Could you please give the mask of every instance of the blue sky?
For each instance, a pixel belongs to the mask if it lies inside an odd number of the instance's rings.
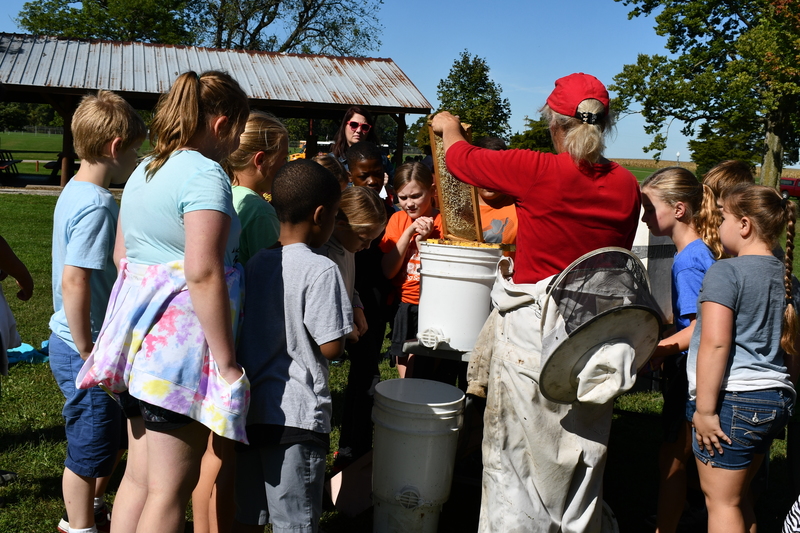
[[[625,64],[634,63],[638,54],[665,54],[665,39],[654,34],[652,18],[627,19],[628,8],[612,0],[404,0],[385,0],[379,17],[383,27],[381,48],[368,55],[392,58],[433,105],[437,107],[436,87],[463,50],[484,58],[491,69],[490,74],[510,102],[512,115],[510,123],[513,133],[523,129],[525,116],[536,117],[556,79],[574,72],[587,72],[609,85]],[[618,122],[616,136],[609,143],[606,153],[611,158],[635,158],[652,157],[641,149],[651,141],[642,129],[644,123],[639,115],[630,115]],[[680,126],[673,125],[662,159],[675,160],[678,152],[682,162],[688,159],[687,139],[679,133]],[[4,0],[0,9],[0,32],[22,32],[13,22],[25,0]]]

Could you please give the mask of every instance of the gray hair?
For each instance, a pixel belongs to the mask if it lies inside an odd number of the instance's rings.
[[[601,158],[605,147],[605,138],[614,128],[614,119],[610,112],[606,113],[604,105],[596,99],[586,99],[581,102],[577,108],[578,113],[590,113],[602,116],[595,124],[585,122],[578,118],[563,115],[551,109],[546,103],[540,110],[541,116],[548,121],[551,129],[561,129],[564,133],[562,150],[570,154],[577,165],[583,162],[594,164]]]

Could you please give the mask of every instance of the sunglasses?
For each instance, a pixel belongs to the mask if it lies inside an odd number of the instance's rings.
[[[354,121],[350,121],[348,124],[352,131],[360,131],[366,134],[371,130],[372,126],[366,123],[361,123]]]

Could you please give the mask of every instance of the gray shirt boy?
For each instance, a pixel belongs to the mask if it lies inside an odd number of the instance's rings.
[[[292,427],[328,434],[331,430],[331,395],[328,386],[328,363],[321,353],[319,346],[348,334],[352,329],[352,308],[337,266],[330,259],[314,253],[304,244],[293,244],[280,248],[260,251],[249,260],[246,266],[244,320],[236,359],[245,369],[251,384],[251,399],[247,424],[269,424]]]

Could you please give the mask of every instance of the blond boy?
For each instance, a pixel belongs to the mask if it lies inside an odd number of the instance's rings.
[[[79,171],[63,189],[55,208],[52,251],[52,277],[54,312],[50,321],[51,335],[49,344],[51,369],[66,399],[63,411],[67,440],[67,455],[62,483],[66,512],[57,529],[63,533],[93,533],[108,530],[107,510],[103,501],[103,494],[116,461],[124,428],[122,411],[112,398],[98,387],[84,390],[75,388],[75,379],[84,361],[90,354],[100,329],[116,274],[113,256],[119,207],[108,189],[111,183],[125,183],[136,165],[139,149],[146,135],[146,128],[141,118],[125,100],[108,90],[84,97],[73,117],[72,130],[76,152],[82,161]]]

